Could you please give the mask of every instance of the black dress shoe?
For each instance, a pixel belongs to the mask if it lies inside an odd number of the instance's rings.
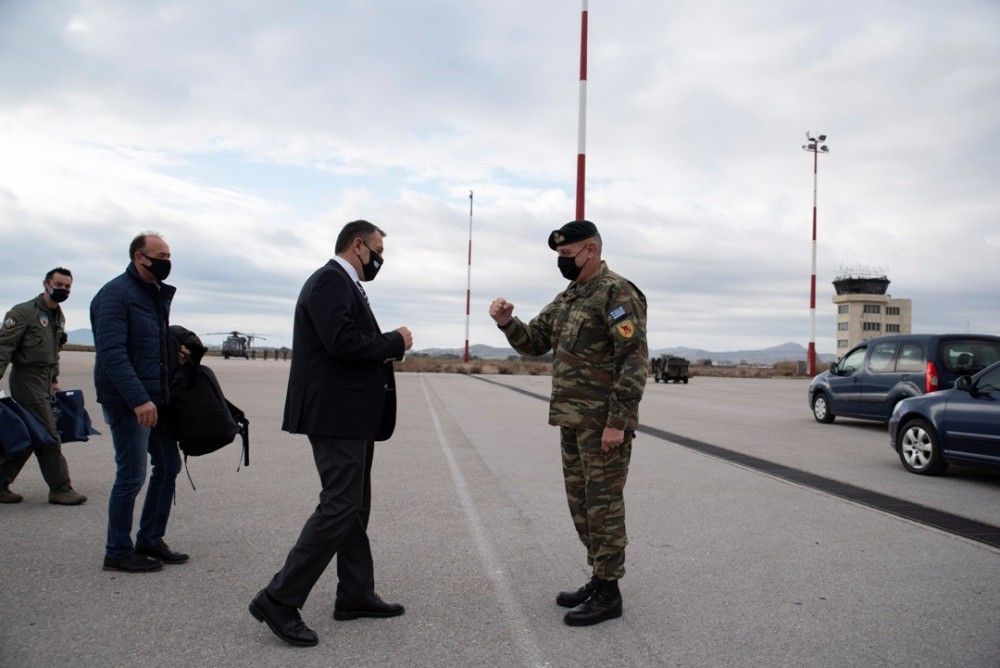
[[[189,561],[189,555],[170,550],[162,539],[157,544],[150,546],[136,546],[136,553],[157,559],[167,564],[181,564]]]
[[[264,622],[274,634],[291,645],[311,647],[318,644],[318,635],[304,624],[297,608],[281,604],[274,601],[267,595],[266,591],[261,590],[249,605],[249,613],[259,622]]]
[[[362,617],[384,618],[392,617],[404,614],[405,610],[403,605],[385,602],[373,592],[357,599],[345,600],[338,599],[335,604],[333,619],[340,621],[350,620]]]
[[[133,573],[152,572],[162,570],[163,564],[159,559],[152,558],[138,554],[133,551],[123,556],[115,558],[106,556],[103,563],[103,570],[108,571],[133,572]]]
[[[590,598],[594,591],[596,578],[592,578],[587,584],[574,591],[563,591],[558,594],[556,600],[557,605],[567,608],[573,608],[583,603]]]
[[[566,613],[563,621],[570,626],[587,626],[595,624],[622,616],[622,600],[617,581],[606,581],[597,579],[595,583],[594,592],[587,600]]]

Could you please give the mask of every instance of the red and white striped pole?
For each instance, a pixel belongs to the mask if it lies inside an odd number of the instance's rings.
[[[470,331],[471,282],[472,244],[473,193],[473,190],[470,190],[469,197],[470,202],[469,219],[468,257],[467,274],[466,316],[465,333],[464,362],[468,363],[470,359],[469,339]]]
[[[810,335],[808,349],[808,372],[810,376],[816,376],[817,370],[815,341],[816,333],[816,285],[817,263],[817,202],[818,156],[820,152],[826,153],[830,150],[824,143],[826,139],[826,134],[820,134],[814,139],[807,130],[807,144],[802,146],[803,149],[814,154],[814,167],[813,171],[814,179],[813,190],[811,272],[810,291]]]
[[[814,150],[814,176],[812,222],[811,274],[810,291],[810,336],[808,346],[808,364],[810,376],[815,376],[817,372],[815,340],[816,336],[816,285],[817,263],[817,185],[818,163],[818,152]]]
[[[588,15],[588,0],[582,0],[581,27],[580,56],[578,142],[577,167],[576,202],[576,219],[581,220],[585,218],[584,198],[585,182],[586,116],[587,57]]]

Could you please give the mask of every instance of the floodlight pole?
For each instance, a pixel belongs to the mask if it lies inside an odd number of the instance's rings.
[[[467,267],[467,284],[466,307],[465,339],[464,356],[464,362],[468,363],[470,359],[469,339],[470,331],[471,284],[472,244],[473,197],[473,191],[470,189],[469,196],[470,203],[469,216],[468,260]]]
[[[810,293],[810,333],[808,349],[808,372],[810,376],[816,376],[817,370],[816,349],[815,345],[816,333],[816,285],[817,263],[817,192],[818,170],[818,153],[826,153],[830,150],[824,143],[826,139],[826,134],[819,134],[816,138],[806,131],[807,144],[802,145],[802,149],[813,153],[813,177],[812,236]]]
[[[585,218],[584,196],[585,184],[586,117],[587,60],[588,12],[588,0],[582,0],[580,54],[579,91],[578,142],[577,167],[576,200],[575,220],[581,220]]]

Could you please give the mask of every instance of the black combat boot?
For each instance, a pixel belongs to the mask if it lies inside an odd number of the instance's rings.
[[[586,626],[595,624],[622,616],[622,600],[617,580],[609,581],[594,579],[594,593],[585,601],[568,612],[564,617],[564,622],[571,626]]]
[[[592,579],[583,586],[576,590],[567,591],[563,591],[558,594],[556,601],[557,605],[567,608],[573,608],[583,603],[590,598],[594,591],[595,587],[596,577],[592,577]]]

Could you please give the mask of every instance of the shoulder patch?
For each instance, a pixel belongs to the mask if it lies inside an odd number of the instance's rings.
[[[616,331],[625,339],[629,339],[633,337],[636,331],[634,323],[629,319],[619,323],[616,327]]]
[[[619,306],[608,314],[609,319],[613,322],[617,322],[623,318],[627,315],[624,306]]]
[[[16,320],[12,317],[8,317],[4,322],[4,328],[10,329],[15,327],[17,324]]]

